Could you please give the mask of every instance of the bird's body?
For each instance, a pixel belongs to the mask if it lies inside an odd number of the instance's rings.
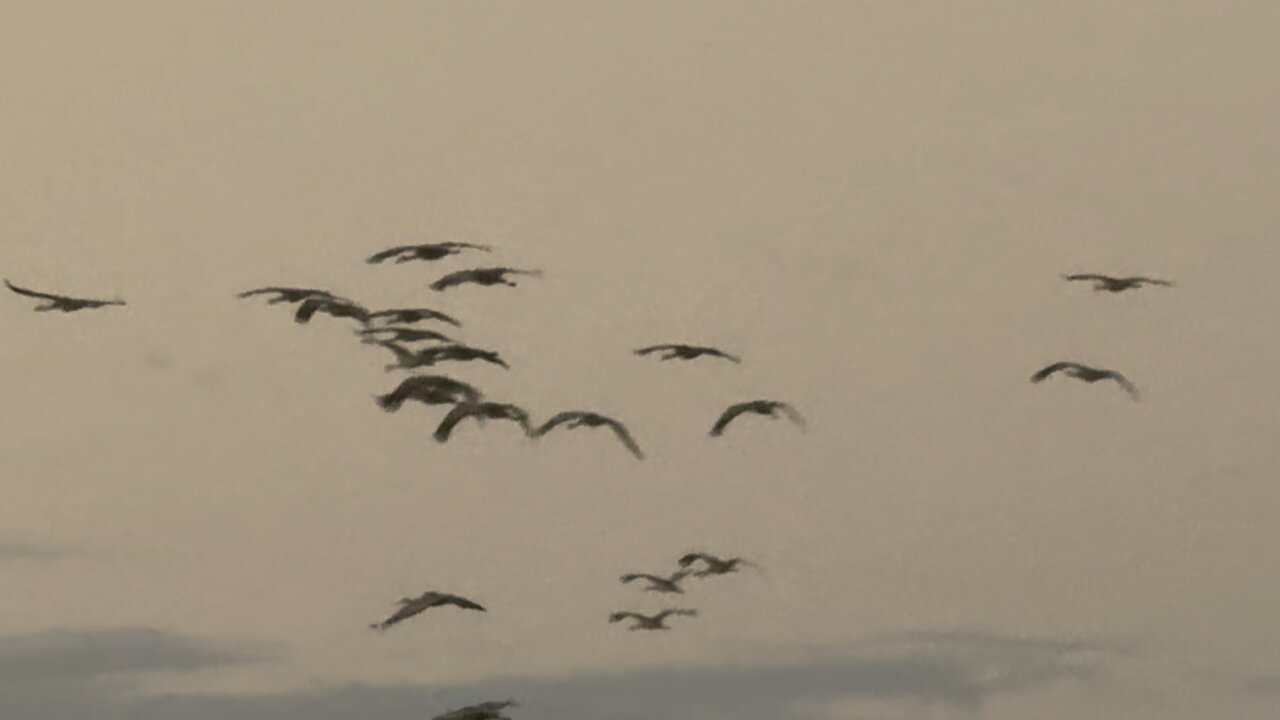
[[[508,716],[504,715],[501,711],[508,707],[518,707],[518,703],[513,700],[491,701],[479,703],[454,710],[436,716],[431,720],[509,720]]]
[[[312,288],[280,287],[264,287],[236,294],[241,299],[263,294],[271,294],[275,296],[268,300],[268,304],[289,303],[301,302],[313,298],[318,298],[349,302],[352,302],[325,290]]]
[[[1140,393],[1136,386],[1120,373],[1112,370],[1092,367],[1078,363],[1065,361],[1051,364],[1041,369],[1031,376],[1031,382],[1038,383],[1056,373],[1061,372],[1087,383],[1093,383],[1103,380],[1115,380],[1135,401],[1140,399]]]
[[[628,619],[636,621],[627,630],[670,630],[665,624],[666,618],[676,615],[696,617],[698,612],[694,609],[686,609],[668,608],[650,617],[636,612],[628,611],[613,612],[609,617],[609,623],[615,623]]]
[[[789,403],[769,400],[755,400],[732,405],[723,412],[709,433],[713,437],[721,435],[730,422],[743,413],[754,413],[776,418],[781,414],[803,429],[806,425],[806,421]]]
[[[1173,286],[1171,282],[1165,280],[1140,276],[1116,277],[1097,274],[1074,274],[1063,277],[1069,281],[1093,281],[1095,291],[1105,291],[1113,293],[1117,293],[1127,290],[1138,288],[1144,285],[1165,286]]]
[[[317,312],[322,312],[336,318],[348,318],[357,320],[363,323],[368,321],[369,311],[357,303],[333,298],[312,297],[302,301],[295,314],[295,322],[306,325]]]
[[[402,308],[382,310],[369,313],[368,317],[370,322],[379,321],[394,324],[412,324],[428,320],[438,320],[452,325],[456,327],[461,327],[461,323],[450,315],[439,311],[427,308]]]
[[[512,421],[520,425],[527,436],[532,433],[527,412],[515,405],[506,403],[486,402],[469,403],[457,403],[443,419],[432,436],[439,442],[446,442],[455,428],[461,421],[473,417],[482,422],[491,419]]]
[[[638,349],[632,352],[639,356],[645,356],[657,352],[663,353],[660,358],[664,361],[673,359],[690,360],[703,356],[717,357],[728,360],[734,363],[741,363],[740,358],[713,347],[688,345],[684,344],[661,344]]]
[[[460,608],[486,612],[485,608],[473,601],[464,597],[453,594],[428,591],[416,598],[404,598],[399,601],[400,608],[387,619],[369,626],[374,629],[385,630],[392,626],[417,615],[430,608],[448,605],[452,605]]]
[[[712,575],[720,575],[737,572],[740,566],[758,567],[755,563],[741,557],[721,558],[703,552],[690,552],[681,557],[678,562],[680,568],[688,568],[695,563],[700,561],[704,564],[703,568],[692,573],[693,577],[706,577]]]
[[[514,287],[517,283],[507,276],[514,275],[541,276],[542,270],[525,270],[503,267],[493,267],[489,268],[476,268],[457,271],[444,276],[429,285],[433,290],[440,291],[463,284],[476,284],[484,286],[503,285]]]
[[[678,583],[692,573],[687,569],[681,569],[666,577],[645,573],[631,573],[620,576],[621,583],[626,584],[638,579],[649,581],[649,586],[644,591],[681,594],[685,591]]]
[[[122,306],[127,304],[122,300],[105,300],[76,298],[41,292],[13,285],[7,278],[4,283],[10,290],[17,294],[46,301],[44,305],[39,305],[33,309],[38,312],[52,311],[73,312],[85,309],[94,309],[112,305]]]
[[[508,365],[497,352],[458,344],[441,345],[411,350],[398,343],[391,341],[368,341],[368,344],[378,345],[389,349],[396,355],[397,363],[385,366],[387,371],[432,366],[445,361],[463,362],[477,360],[500,366],[509,369]]]
[[[391,392],[377,398],[378,405],[387,412],[396,412],[406,400],[412,399],[428,405],[440,404],[477,403],[481,401],[483,396],[481,392],[469,384],[440,375],[420,375],[405,379]]]
[[[364,342],[377,342],[378,339],[399,342],[434,341],[449,344],[457,344],[452,338],[434,330],[399,326],[387,326],[383,327],[365,327],[356,332],[365,338]]]
[[[367,258],[366,262],[370,264],[377,264],[394,257],[397,264],[416,260],[433,261],[458,253],[465,249],[472,249],[489,252],[493,249],[488,246],[459,242],[445,242],[398,246],[381,251]]]
[[[557,427],[563,427],[569,429],[580,427],[609,427],[628,450],[639,460],[645,456],[625,426],[618,421],[598,413],[583,411],[566,411],[555,415],[535,430],[532,434],[534,438],[539,438]]]

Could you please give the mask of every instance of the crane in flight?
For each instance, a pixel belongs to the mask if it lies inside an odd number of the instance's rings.
[[[412,399],[427,405],[469,403],[479,403],[484,395],[476,388],[464,382],[440,375],[419,375],[404,379],[392,392],[376,397],[377,404],[386,412],[396,412],[406,400]]]
[[[626,629],[631,630],[670,630],[665,624],[666,618],[675,615],[694,617],[698,616],[696,609],[687,609],[667,608],[652,616],[648,616],[632,611],[613,612],[609,617],[609,623],[616,623],[630,618],[636,622]]]
[[[364,342],[373,343],[381,340],[397,342],[435,341],[448,344],[458,344],[452,338],[434,330],[399,326],[387,326],[383,327],[365,327],[355,332],[362,336]]]
[[[432,720],[511,720],[508,716],[500,712],[508,707],[519,707],[518,703],[510,699],[503,701],[488,701],[464,707],[435,716]]]
[[[452,605],[460,608],[486,612],[485,608],[471,600],[455,594],[428,591],[415,598],[403,598],[398,602],[400,606],[398,610],[386,619],[378,623],[370,624],[371,628],[384,631],[392,626],[415,616],[431,608],[448,605]]]
[[[621,422],[597,413],[584,411],[567,411],[556,414],[535,430],[532,435],[535,439],[540,438],[547,433],[558,427],[569,429],[580,427],[608,427],[625,447],[638,459],[644,459],[643,453],[627,429]]]
[[[356,303],[336,298],[318,297],[311,297],[302,301],[297,310],[294,319],[296,323],[307,324],[317,312],[322,312],[336,318],[350,318],[364,323],[368,322],[369,310]]]
[[[673,359],[690,360],[705,356],[716,357],[728,360],[736,364],[741,362],[740,358],[713,347],[688,345],[684,344],[660,344],[638,349],[633,351],[637,356],[645,356],[657,352],[662,352],[660,359],[664,361]]]
[[[460,252],[465,249],[472,249],[491,253],[492,248],[486,245],[481,245],[462,242],[442,242],[392,247],[374,254],[365,261],[370,264],[378,264],[394,257],[395,263],[399,264],[415,260],[434,261]]]
[[[1093,383],[1103,380],[1115,380],[1136,402],[1141,396],[1137,387],[1122,374],[1112,370],[1092,367],[1074,362],[1063,361],[1050,364],[1031,376],[1031,383],[1039,383],[1054,374],[1060,372],[1087,383]]]
[[[528,413],[514,404],[482,401],[474,403],[466,402],[456,404],[443,419],[433,434],[435,440],[442,443],[447,441],[458,424],[468,418],[475,418],[482,423],[486,420],[508,420],[519,424],[527,436],[532,434]]]
[[[678,561],[680,568],[689,568],[695,563],[700,561],[704,564],[704,568],[692,572],[694,577],[706,577],[712,575],[720,575],[737,572],[740,566],[748,566],[758,568],[757,564],[741,557],[720,558],[710,554],[701,552],[690,552],[681,557]]]
[[[525,270],[503,267],[491,267],[489,268],[476,268],[457,271],[446,275],[431,283],[430,288],[437,291],[441,291],[456,286],[470,283],[484,286],[501,285],[515,287],[517,283],[507,276],[515,275],[538,276],[542,275],[542,270]]]
[[[620,577],[621,583],[626,584],[639,579],[646,580],[650,585],[643,589],[648,592],[653,592],[683,594],[683,590],[678,583],[693,572],[688,569],[681,569],[666,577],[645,573],[633,573],[625,574]]]
[[[268,304],[295,303],[314,298],[321,298],[348,302],[352,302],[325,290],[312,288],[282,287],[264,287],[246,291],[237,294],[237,298],[246,298],[258,295],[268,294],[275,296],[268,300]]]
[[[438,320],[452,325],[456,327],[461,327],[462,323],[446,313],[427,308],[400,308],[381,310],[369,313],[369,322],[377,320],[391,324],[412,324],[428,320]]]
[[[1094,281],[1094,290],[1117,293],[1132,289],[1139,288],[1144,285],[1161,286],[1173,286],[1172,282],[1161,279],[1139,276],[1116,277],[1099,274],[1073,274],[1064,276],[1067,281]]]
[[[86,299],[41,292],[13,285],[9,280],[5,279],[5,285],[12,291],[17,294],[45,301],[45,304],[36,306],[33,310],[40,312],[57,310],[68,313],[86,309],[94,309],[109,306],[121,306],[126,305],[125,301],[117,299],[113,300]]]
[[[803,429],[806,425],[806,420],[787,402],[768,400],[756,400],[736,404],[731,406],[724,411],[714,425],[709,434],[714,437],[721,435],[726,427],[737,417],[745,413],[754,413],[776,418],[781,414]]]
[[[509,365],[503,360],[497,352],[458,344],[440,345],[411,350],[394,341],[370,340],[365,343],[382,346],[394,353],[397,359],[396,363],[385,366],[386,371],[432,366],[438,363],[448,361],[457,361],[462,362],[478,360],[509,369]]]

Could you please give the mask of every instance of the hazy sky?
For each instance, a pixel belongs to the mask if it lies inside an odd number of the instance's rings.
[[[516,720],[689,717],[757,720],[1273,717],[1280,695],[1278,416],[1280,120],[1280,5],[1259,1],[889,2],[127,2],[10,3],[0,30],[0,270],[14,283],[130,304],[77,314],[33,313],[28,298],[3,297],[4,487],[0,526],[0,715],[18,719],[419,718],[482,699],[517,697]],[[508,426],[463,427],[447,446],[429,439],[440,410],[411,405],[387,415],[371,399],[395,383],[386,352],[357,343],[346,319],[294,324],[289,307],[235,299],[236,291],[270,284],[325,286],[375,307],[433,305],[463,318],[462,340],[501,351],[512,370],[462,364],[448,371],[544,418],[562,409],[596,409],[626,421],[649,456],[639,464],[605,433],[567,432],[532,446]],[[660,609],[666,600],[618,583],[621,572],[664,570],[690,548],[754,557],[766,569],[695,584],[680,602],[701,611],[664,633],[632,633],[604,621],[612,609]],[[391,244],[451,239],[493,244],[495,255],[372,267],[362,259]],[[432,589],[464,593],[491,611],[434,610],[382,636],[367,629],[399,598]],[[1140,404],[1109,384],[1027,383],[1031,371],[1061,358],[1118,368],[1145,392]],[[809,430],[747,417],[716,441],[705,433],[725,405],[758,397],[791,400],[809,419]],[[514,288],[426,289],[437,276],[482,261],[546,271]],[[660,363],[629,351],[664,340],[713,344],[744,356],[744,363]],[[1111,296],[1059,277],[1077,271],[1158,273],[1178,286]]]

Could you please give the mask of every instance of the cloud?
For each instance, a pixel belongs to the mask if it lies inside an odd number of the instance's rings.
[[[88,632],[58,632],[0,640],[0,715],[9,718],[38,717],[42,720],[233,720],[276,720],[305,717],[309,720],[344,720],[354,717],[376,717],[382,720],[422,720],[446,709],[488,699],[515,698],[520,701],[519,720],[586,720],[593,717],[626,720],[659,717],[695,717],[701,720],[763,720],[853,717],[838,708],[864,703],[878,708],[929,707],[953,716],[974,716],[990,697],[1063,680],[1088,682],[1110,651],[1104,647],[990,635],[924,633],[876,638],[846,652],[829,652],[800,659],[753,665],[650,669],[622,674],[588,674],[565,677],[514,677],[489,679],[466,686],[393,685],[385,686],[352,685],[312,691],[247,696],[186,694],[144,696],[103,689],[95,679],[157,671],[194,670],[250,660],[251,656],[153,630],[131,628]],[[61,692],[11,695],[4,687],[29,686],[23,679],[61,682]]]

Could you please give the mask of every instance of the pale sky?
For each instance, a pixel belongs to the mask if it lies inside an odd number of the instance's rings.
[[[4,294],[4,496],[0,511],[0,714],[8,720],[422,718],[475,701],[516,697],[515,720],[679,718],[761,720],[1273,717],[1280,700],[1280,525],[1277,273],[1280,268],[1279,5],[1262,1],[687,2],[127,2],[10,2],[0,32],[0,269],[15,284],[130,304],[70,314],[31,312],[32,300]],[[439,407],[385,413],[372,402],[404,374],[385,372],[386,352],[359,344],[347,319],[293,323],[292,308],[234,296],[260,285],[325,286],[375,308],[431,305],[463,319],[462,340],[502,352],[511,371],[471,363],[443,369],[543,418],[563,409],[594,409],[626,421],[649,457],[638,463],[604,432],[565,432],[533,445],[504,425],[463,426],[447,446],[430,440]],[[753,558],[765,569],[690,584],[670,633],[633,633],[605,621],[612,609],[658,610],[668,600],[617,582],[624,571],[665,571],[690,548]],[[493,244],[494,255],[374,267],[363,258],[390,245],[447,240]],[[1146,395],[1136,404],[1114,385],[1026,381],[1038,367],[1064,358],[1122,370]],[[379,636],[366,627],[424,589],[459,592],[486,605],[488,614],[438,608]],[[792,401],[810,427],[745,417],[716,441],[705,433],[726,405],[759,397]],[[484,263],[544,270],[515,288],[426,289],[442,274]],[[702,342],[742,355],[744,363],[662,363],[630,352],[656,342]],[[1177,286],[1109,296],[1060,276],[1082,271],[1168,276]]]

